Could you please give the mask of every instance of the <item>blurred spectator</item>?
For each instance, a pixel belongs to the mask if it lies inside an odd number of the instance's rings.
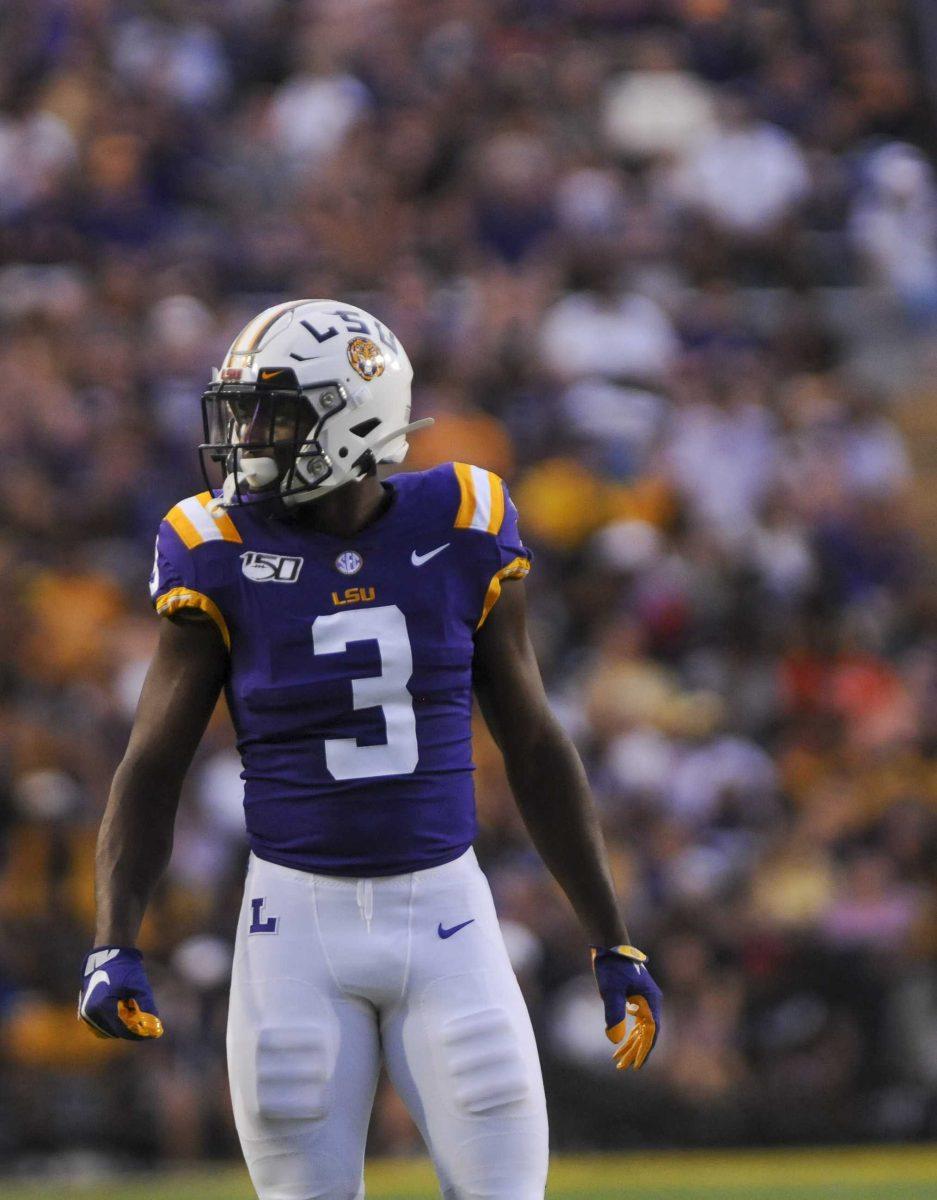
[[[712,88],[686,69],[672,40],[657,33],[644,37],[636,47],[633,67],[624,75],[611,81],[606,92],[602,122],[606,138],[611,148],[626,156],[679,156],[711,131],[716,116]]]
[[[721,100],[719,124],[713,132],[691,142],[673,180],[674,197],[686,208],[699,213],[722,234],[746,239],[769,238],[807,195],[809,177],[803,154],[796,141],[778,127],[757,120],[743,98],[737,95]]]
[[[849,231],[862,257],[871,283],[889,288],[901,302],[911,318],[931,324],[937,311],[937,188],[932,167],[920,150],[913,146],[901,143],[889,143],[868,154],[861,166],[861,184],[855,198],[849,224]]]
[[[608,257],[608,250],[597,246],[584,252],[574,268],[571,293],[563,297],[546,312],[540,329],[539,340],[546,365],[561,381],[594,376],[624,383],[660,383],[675,360],[678,344],[671,322],[655,301],[621,287],[614,259]]]

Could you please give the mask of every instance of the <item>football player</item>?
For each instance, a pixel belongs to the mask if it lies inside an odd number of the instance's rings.
[[[426,1140],[446,1198],[542,1200],[547,1172],[547,1128],[542,1082],[531,1025],[502,940],[490,892],[476,861],[471,741],[472,692],[503,754],[514,793],[531,838],[578,914],[588,941],[619,1068],[642,1066],[660,1029],[660,994],[619,913],[596,814],[577,752],[550,712],[526,628],[524,584],[530,561],[506,487],[496,474],[461,462],[379,481],[377,464],[404,461],[410,422],[411,365],[389,328],[356,306],[302,299],[265,310],[241,331],[203,398],[206,476],[217,463],[224,483],[172,507],[159,529],[151,585],[153,604],[166,621],[145,683],[127,751],[116,773],[98,842],[96,945],[86,959],[78,1014],[100,1035],[142,1040],[163,1032],[136,940],[149,897],[169,858],[180,786],[220,692],[224,688],[242,759],[250,858],[234,953],[227,1046],[234,1114],[245,1158],[260,1200],[360,1199],[366,1133],[381,1060]]]

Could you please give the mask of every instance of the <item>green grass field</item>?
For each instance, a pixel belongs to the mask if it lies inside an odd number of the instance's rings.
[[[646,1200],[937,1200],[937,1146],[878,1149],[721,1154],[685,1153],[556,1159],[551,1170],[548,1200],[627,1200],[631,1195]],[[97,1200],[256,1200],[245,1173],[239,1169],[142,1177],[116,1183],[70,1184],[0,1184],[0,1200],[74,1200],[92,1196]],[[424,1162],[372,1161],[366,1171],[368,1200],[429,1200],[439,1196],[430,1167]]]

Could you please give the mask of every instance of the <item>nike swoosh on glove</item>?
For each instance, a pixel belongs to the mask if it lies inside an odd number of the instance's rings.
[[[146,976],[140,950],[98,946],[85,957],[78,1006],[78,1017],[87,1024],[97,1037],[142,1040],[158,1038],[163,1035],[163,1027],[158,1015],[152,991]]]
[[[606,1036],[615,1044],[621,1043],[613,1054],[619,1069],[640,1069],[655,1045],[661,1028],[661,991],[646,968],[647,956],[632,946],[618,946],[609,948],[592,947],[593,968],[605,1008]],[[634,1027],[625,1041],[626,1012],[634,1016]]]

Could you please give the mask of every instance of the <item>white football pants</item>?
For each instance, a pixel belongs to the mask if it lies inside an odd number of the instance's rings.
[[[503,942],[487,882],[471,850],[451,863],[405,875],[361,880],[317,875],[275,865],[251,856],[235,949],[227,1039],[229,1074],[235,1119],[245,1159],[260,1200],[362,1200],[363,1168],[365,1142],[381,1060],[427,1142],[446,1200],[544,1200],[548,1154],[547,1121],[539,1062],[529,1017]]]

